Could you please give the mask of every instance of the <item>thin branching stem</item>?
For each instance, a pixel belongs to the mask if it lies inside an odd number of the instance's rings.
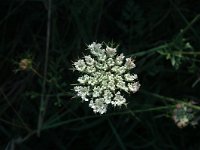
[[[44,69],[44,77],[42,85],[42,94],[40,103],[40,107],[38,120],[37,135],[40,136],[40,133],[44,119],[46,107],[47,105],[47,97],[45,96],[46,90],[47,75],[48,61],[49,52],[50,44],[50,37],[51,21],[51,0],[48,0],[48,10],[47,23],[47,27],[46,44],[45,58]]]
[[[160,99],[171,102],[176,103],[183,103],[189,107],[194,108],[192,109],[200,110],[200,107],[196,105],[194,105],[189,102],[187,102],[182,100],[169,97],[160,95],[158,94],[145,91],[142,91],[142,93],[147,94]]]
[[[14,107],[13,107],[8,98],[0,88],[0,92],[2,96],[3,96],[7,103],[12,109],[16,115],[17,117],[17,119],[18,117],[24,127],[28,132],[31,130],[25,122],[21,116]]]

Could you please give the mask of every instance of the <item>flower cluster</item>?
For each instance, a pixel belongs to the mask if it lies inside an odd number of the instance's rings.
[[[88,46],[88,50],[90,51],[91,55],[84,56],[84,58],[74,62],[74,69],[84,74],[80,77],[78,79],[79,84],[74,87],[74,89],[78,96],[84,101],[89,101],[89,107],[91,107],[95,113],[99,113],[101,114],[106,113],[109,104],[113,105],[114,107],[119,106],[126,105],[126,100],[122,94],[123,90],[128,93],[132,92],[133,93],[137,92],[140,86],[139,82],[137,80],[137,74],[130,74],[130,70],[136,67],[133,59],[129,58],[125,58],[124,54],[117,55],[117,49],[108,46],[93,42],[92,44]]]
[[[192,109],[188,107],[185,103],[179,103],[175,106],[177,107],[173,110],[173,119],[176,124],[179,128],[181,128],[185,127],[190,124],[194,124],[195,123],[194,118],[194,113]]]

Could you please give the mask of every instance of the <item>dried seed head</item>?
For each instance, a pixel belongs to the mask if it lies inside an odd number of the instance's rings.
[[[175,106],[177,107],[173,110],[172,120],[173,119],[176,124],[179,128],[183,128],[192,123],[192,122],[194,118],[194,114],[192,110],[184,103],[179,103]]]
[[[32,60],[30,59],[28,59],[24,58],[26,59],[21,59],[19,63],[19,66],[20,70],[29,70],[32,66]]]

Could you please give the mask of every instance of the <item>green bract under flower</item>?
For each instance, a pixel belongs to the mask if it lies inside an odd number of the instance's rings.
[[[137,74],[131,74],[130,71],[131,69],[135,68],[135,63],[131,58],[127,58],[121,53],[118,57],[116,48],[110,47],[106,45],[104,50],[104,45],[97,43],[93,42],[92,44],[88,46],[88,50],[90,51],[91,55],[86,56],[85,55],[83,59],[79,59],[79,60],[73,64],[75,69],[83,74],[82,76],[78,78],[79,85],[75,86],[74,89],[78,96],[84,101],[89,101],[89,107],[91,107],[95,113],[99,113],[101,114],[106,113],[108,105],[112,105],[113,107],[125,105],[127,104],[126,100],[122,94],[122,90],[128,93],[133,93],[137,92],[140,86],[139,82],[137,80]]]

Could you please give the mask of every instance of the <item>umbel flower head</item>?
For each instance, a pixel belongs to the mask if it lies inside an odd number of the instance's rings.
[[[197,124],[195,120],[194,119],[195,117],[193,109],[187,106],[186,103],[179,103],[175,106],[177,107],[173,110],[173,117],[172,117],[174,121],[179,128],[183,128],[190,124],[193,125]],[[191,102],[189,102],[188,105],[191,105]]]
[[[91,55],[83,56],[85,57],[73,63],[74,69],[78,71],[82,74],[78,79],[79,84],[74,87],[74,90],[77,94],[83,101],[89,101],[89,107],[91,107],[95,113],[105,114],[107,110],[109,104],[115,107],[125,105],[127,104],[125,97],[121,94],[124,92],[129,93],[133,93],[137,92],[140,86],[139,82],[137,80],[137,74],[130,74],[130,70],[136,67],[133,59],[129,58],[125,58],[124,54],[117,55],[117,49],[99,43],[93,42],[92,44],[87,46],[89,47],[86,49],[90,51]]]

